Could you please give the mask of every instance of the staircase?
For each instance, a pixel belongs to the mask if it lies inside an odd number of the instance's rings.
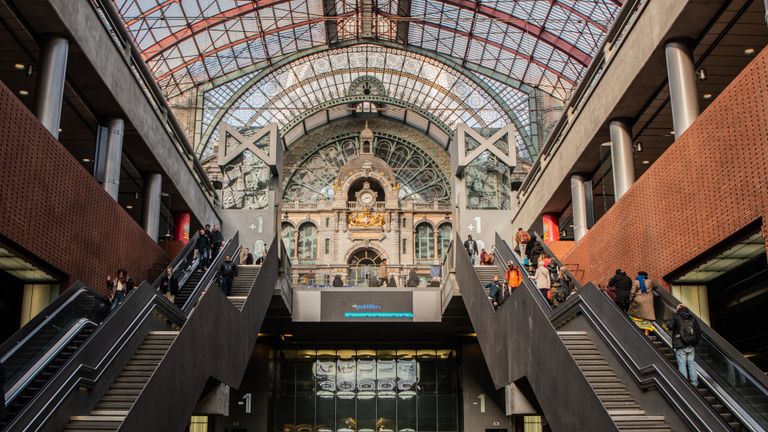
[[[238,310],[242,310],[244,304],[258,274],[261,266],[249,265],[240,265],[238,268],[238,276],[233,281],[231,289],[231,295],[227,297]]]
[[[664,421],[664,416],[648,415],[637,403],[619,378],[604,359],[593,342],[589,338],[585,332],[577,331],[558,331],[559,336],[619,430],[626,431],[671,432],[672,428]]]
[[[743,425],[736,418],[733,413],[722,404],[708,388],[704,387],[699,387],[696,389],[699,394],[707,403],[724,421],[734,432],[741,432]],[[648,336],[652,343],[673,366],[677,368],[677,361],[673,350],[654,333]]]
[[[495,265],[483,266],[474,266],[475,271],[477,274],[483,288],[487,284],[492,280],[493,276],[498,276],[499,280],[503,281],[504,277],[504,273],[499,267]]]
[[[182,308],[205,273],[201,268],[197,268],[189,277],[183,286],[179,287],[179,291],[176,297],[174,302],[177,307]]]
[[[154,331],[149,333],[122,371],[90,414],[86,416],[71,416],[69,424],[63,429],[67,431],[90,432],[100,432],[117,431],[128,412],[161,361],[178,334],[178,331]]]
[[[34,379],[14,400],[6,410],[5,416],[0,417],[0,430],[4,429],[8,424],[27,404],[56,373],[69,359],[89,337],[97,327],[94,325],[90,325],[83,328]]]

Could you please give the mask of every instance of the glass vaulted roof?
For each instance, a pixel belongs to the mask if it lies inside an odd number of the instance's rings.
[[[113,0],[154,76],[168,97],[173,97],[199,85],[235,79],[243,73],[266,68],[284,58],[312,49],[319,50],[357,42],[374,43],[420,53],[435,59],[446,58],[468,69],[520,88],[537,88],[563,100],[578,82],[621,6],[622,0],[258,0]]]

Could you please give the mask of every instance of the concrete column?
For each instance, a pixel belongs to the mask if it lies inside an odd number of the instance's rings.
[[[121,119],[110,119],[107,124],[108,130],[108,135],[106,141],[106,148],[103,153],[104,157],[104,180],[103,187],[112,198],[116,201],[118,200],[123,140],[124,132],[124,121]]]
[[[583,174],[573,174],[570,179],[571,187],[572,209],[573,216],[574,234],[575,241],[581,240],[588,231],[587,189],[586,184],[588,180]]]
[[[679,138],[696,119],[700,113],[699,106],[695,73],[691,47],[692,41],[681,39],[669,40],[665,46],[665,52],[674,128],[676,138]]]
[[[612,164],[612,168],[614,184],[615,199],[617,202],[635,182],[635,178],[631,129],[630,122],[626,119],[613,119],[610,123],[610,129]]]
[[[58,138],[62,107],[69,41],[61,36],[51,36],[44,43],[41,50],[40,59],[39,74],[35,91],[35,113],[41,122],[57,140]]]
[[[20,326],[23,326],[53,301],[59,295],[59,289],[58,285],[42,284],[25,284],[23,293]]]
[[[161,204],[162,182],[162,176],[158,173],[149,173],[144,176],[143,204],[142,207],[142,220],[143,228],[152,239],[157,241],[159,233],[159,228]]]

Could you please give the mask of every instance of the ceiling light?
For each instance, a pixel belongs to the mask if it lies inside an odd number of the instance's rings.
[[[706,69],[702,68],[701,68],[697,70],[696,75],[699,81],[705,81],[707,78],[707,74]]]
[[[650,161],[648,160],[644,160],[643,159],[642,164],[646,165],[650,163]]]
[[[15,69],[18,70],[24,70],[26,69],[26,65],[25,64],[17,63],[14,66]]]
[[[635,151],[638,152],[642,152],[643,150],[642,142],[637,141],[639,142],[635,143]]]
[[[62,133],[63,131],[62,127],[61,129],[60,127],[58,130],[59,133]]]
[[[673,136],[675,135],[675,131],[673,130],[669,132],[669,135],[673,135]]]
[[[126,205],[126,209],[133,209],[133,206],[131,205]]]
[[[704,99],[708,100],[712,98],[712,94],[710,93],[704,93],[703,95],[703,99]]]
[[[27,96],[29,95],[29,91],[27,90],[19,90],[19,94],[22,96]]]
[[[82,161],[87,163],[92,161],[88,158],[83,158]]]
[[[744,50],[744,54],[747,55],[753,55],[755,53],[755,49],[753,48],[748,48]]]

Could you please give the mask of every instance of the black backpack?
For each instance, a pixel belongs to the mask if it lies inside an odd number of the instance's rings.
[[[698,343],[700,335],[700,327],[696,321],[695,317],[691,316],[691,317],[681,320],[680,337],[681,341],[687,346],[694,346]]]

